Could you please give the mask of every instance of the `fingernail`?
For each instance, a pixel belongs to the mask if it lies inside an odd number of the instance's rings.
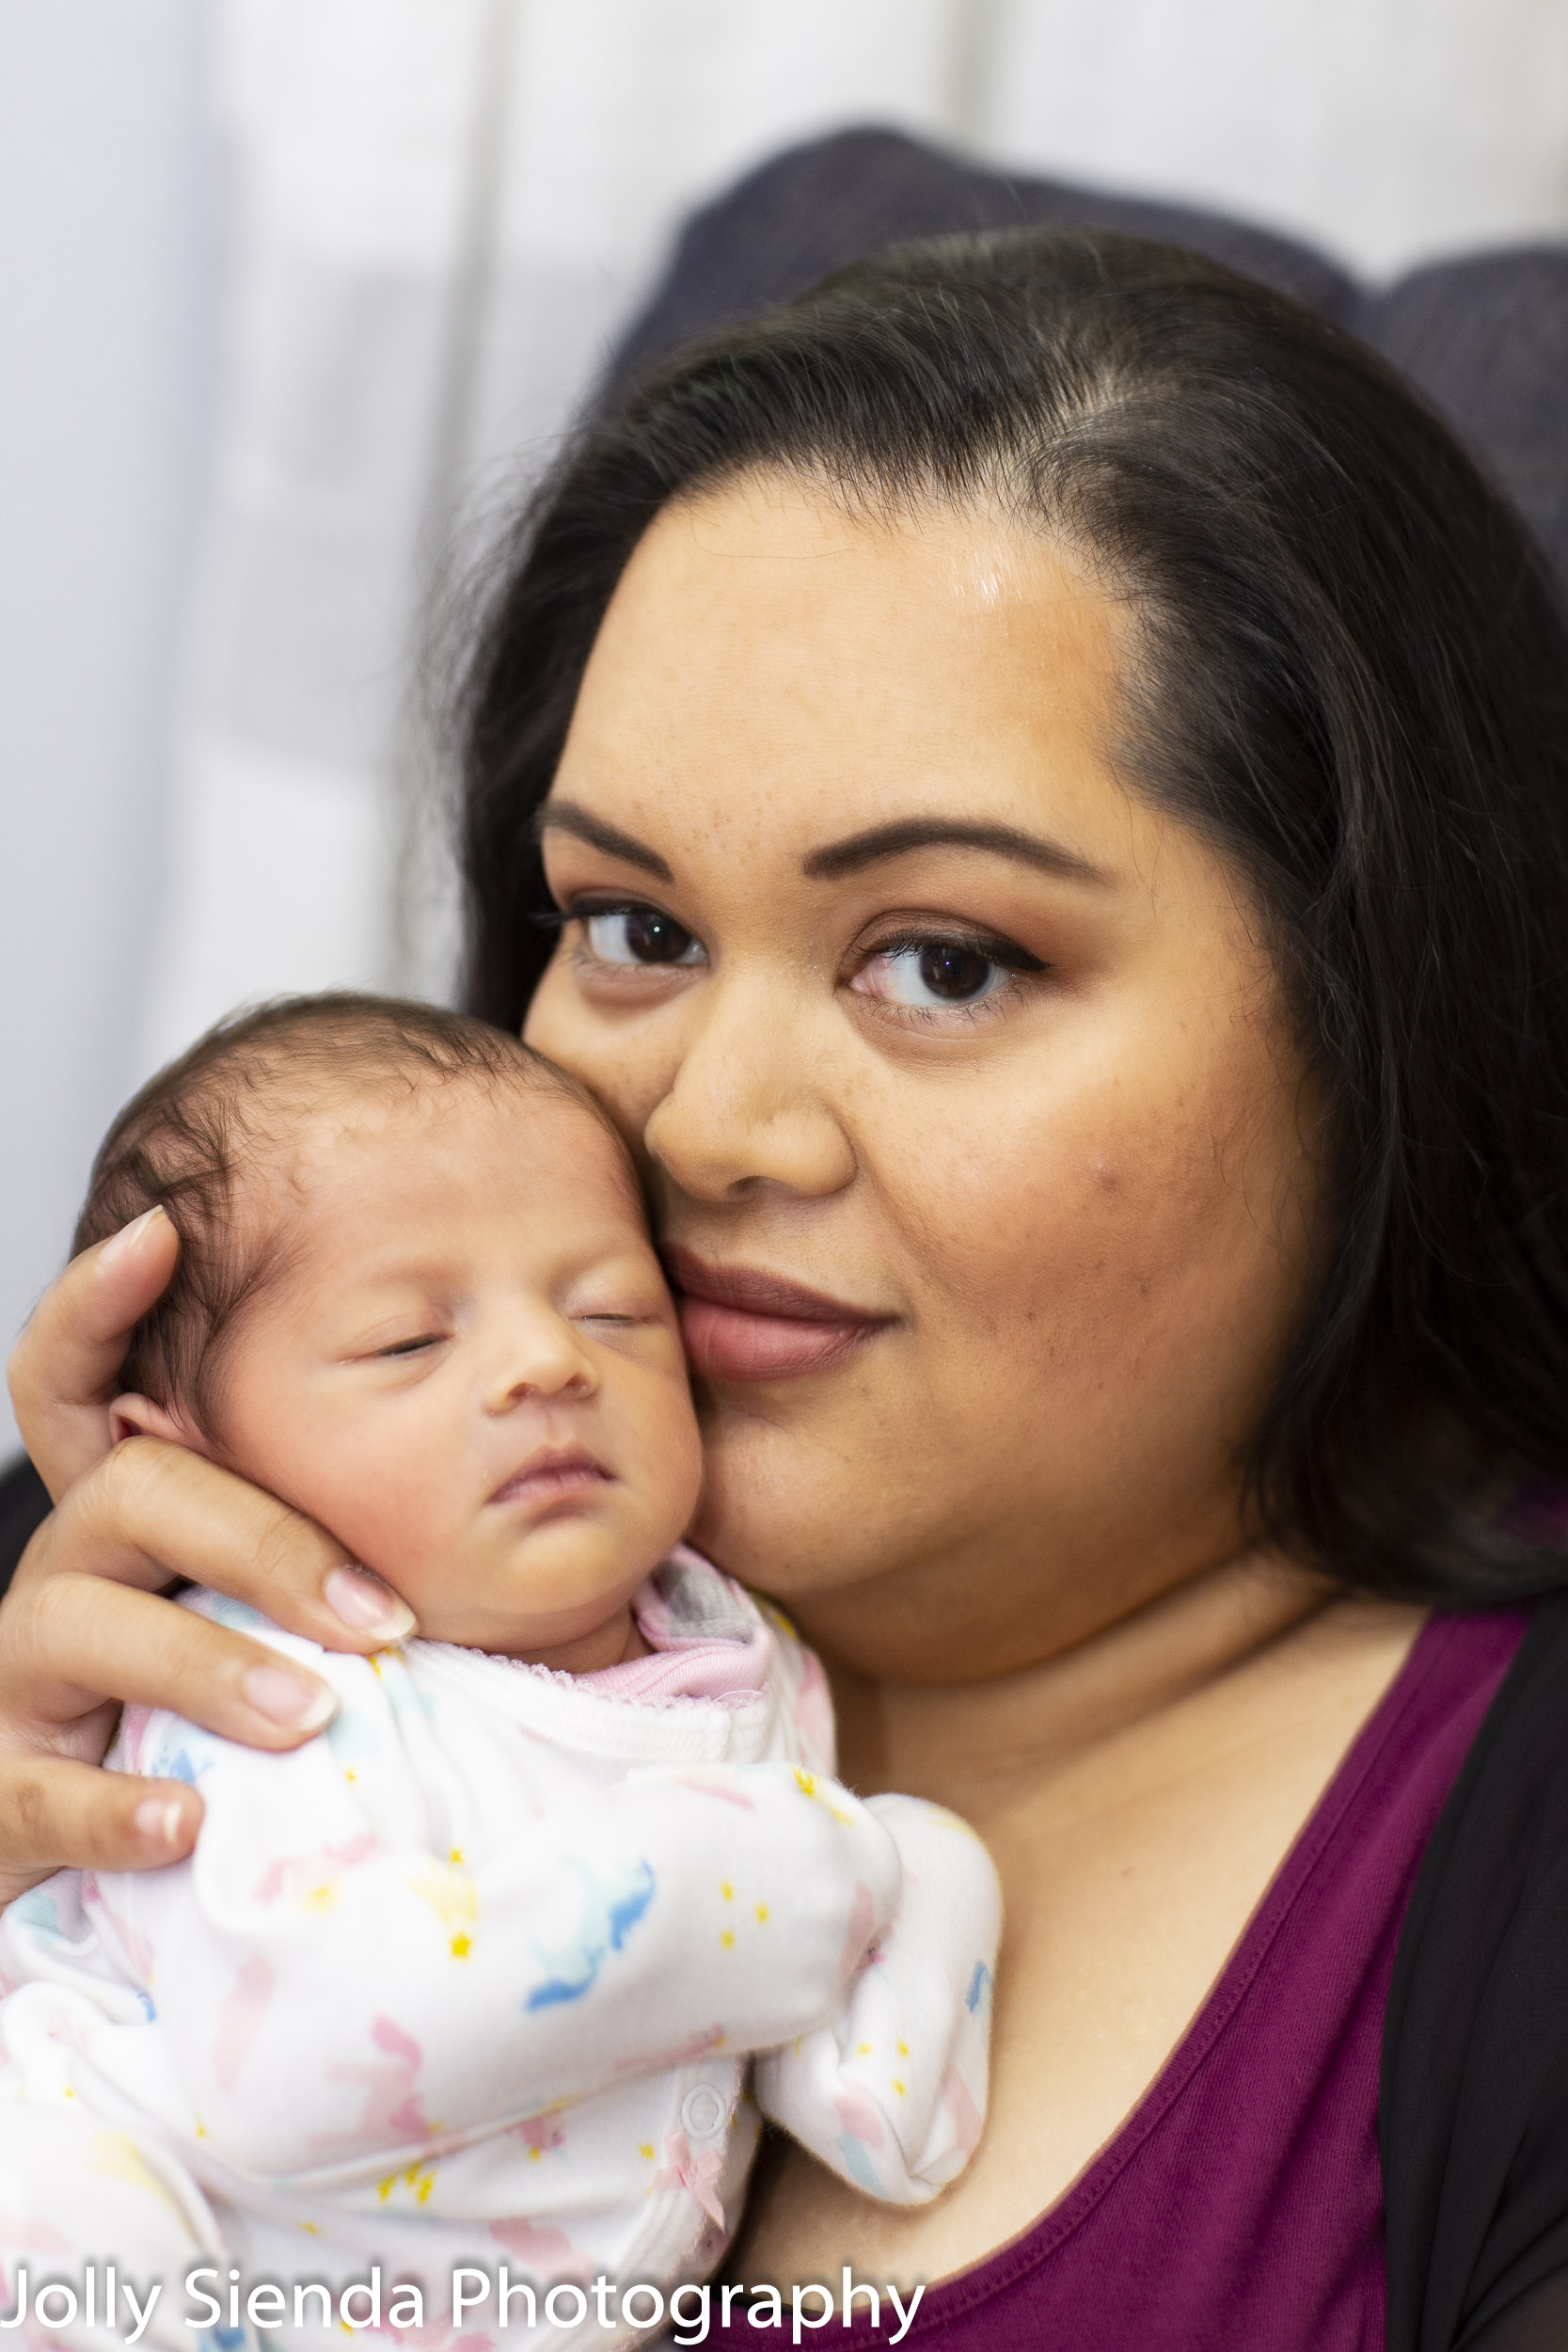
[[[372,1632],[389,1644],[403,1640],[414,1630],[417,1620],[412,1611],[378,1579],[364,1570],[339,1567],[330,1574],[324,1589],[328,1604],[341,1620],[356,1629]]]
[[[133,1250],[153,1219],[165,1216],[166,1212],[161,1205],[155,1205],[120,1229],[104,1244],[101,1263],[105,1266],[113,1263]]]
[[[245,1671],[240,1686],[248,1704],[270,1722],[281,1727],[318,1730],[334,1715],[337,1706],[336,1696],[326,1686],[317,1681],[307,1681],[279,1665],[256,1665]]]
[[[136,1805],[133,1819],[137,1832],[150,1842],[171,1848],[182,1840],[183,1810],[179,1801],[148,1799]]]

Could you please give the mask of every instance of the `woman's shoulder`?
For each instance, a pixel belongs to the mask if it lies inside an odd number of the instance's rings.
[[[1426,1852],[1401,1938],[1385,2024],[1380,2117],[1387,2235],[1389,2352],[1453,2343],[1568,2264],[1568,1593],[1540,1602],[1460,1771]]]

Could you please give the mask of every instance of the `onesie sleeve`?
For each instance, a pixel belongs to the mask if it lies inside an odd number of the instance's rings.
[[[893,1836],[903,1864],[902,1892],[892,1922],[876,1941],[832,2019],[764,2057],[756,2069],[755,2090],[762,2110],[847,2183],[885,2201],[913,2205],[928,2201],[962,2170],[981,2136],[986,2112],[992,1979],[1001,1923],[1000,1889],[990,1857],[968,1825],[940,1807],[908,1797],[888,1794],[871,1799],[867,1808]]]
[[[135,1722],[127,1768],[182,1772],[198,1782],[208,1809],[193,1861],[164,1871],[102,1879],[97,1908],[150,2000],[204,2155],[242,2174],[279,2182],[438,2153],[547,2106],[716,2049],[742,2054],[813,2031],[829,2014],[897,1902],[900,1859],[887,1825],[841,1788],[788,1762],[638,1772],[530,1813],[520,1794],[515,1828],[476,1856],[443,1843],[430,1792],[441,1758],[395,1735],[400,1712],[419,1706],[396,1662],[322,1658],[345,1701],[331,1730],[288,1756],[260,1756],[162,1716]]]

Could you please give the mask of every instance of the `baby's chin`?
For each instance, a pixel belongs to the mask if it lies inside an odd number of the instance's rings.
[[[559,1618],[547,1625],[535,1618],[523,1618],[476,1611],[438,1612],[436,1623],[420,1623],[420,1636],[491,1655],[574,1673],[598,1671],[647,1652],[628,1599],[624,1598],[609,1611],[591,1613],[592,1622],[573,1625],[562,1630]]]
[[[679,1537],[643,1527],[626,1532],[564,1517],[531,1530],[526,1536],[499,1547],[484,1542],[465,1559],[460,1545],[435,1543],[418,1558],[372,1564],[414,1612],[421,1637],[531,1661],[627,1636],[630,1599]],[[443,1563],[436,1576],[431,1573],[433,1560]]]

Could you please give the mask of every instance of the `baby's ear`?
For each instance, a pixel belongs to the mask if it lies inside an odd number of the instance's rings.
[[[201,1433],[189,1419],[140,1394],[129,1393],[116,1398],[109,1408],[111,1438],[115,1445],[134,1435],[148,1435],[175,1443],[211,1458],[211,1448]]]

